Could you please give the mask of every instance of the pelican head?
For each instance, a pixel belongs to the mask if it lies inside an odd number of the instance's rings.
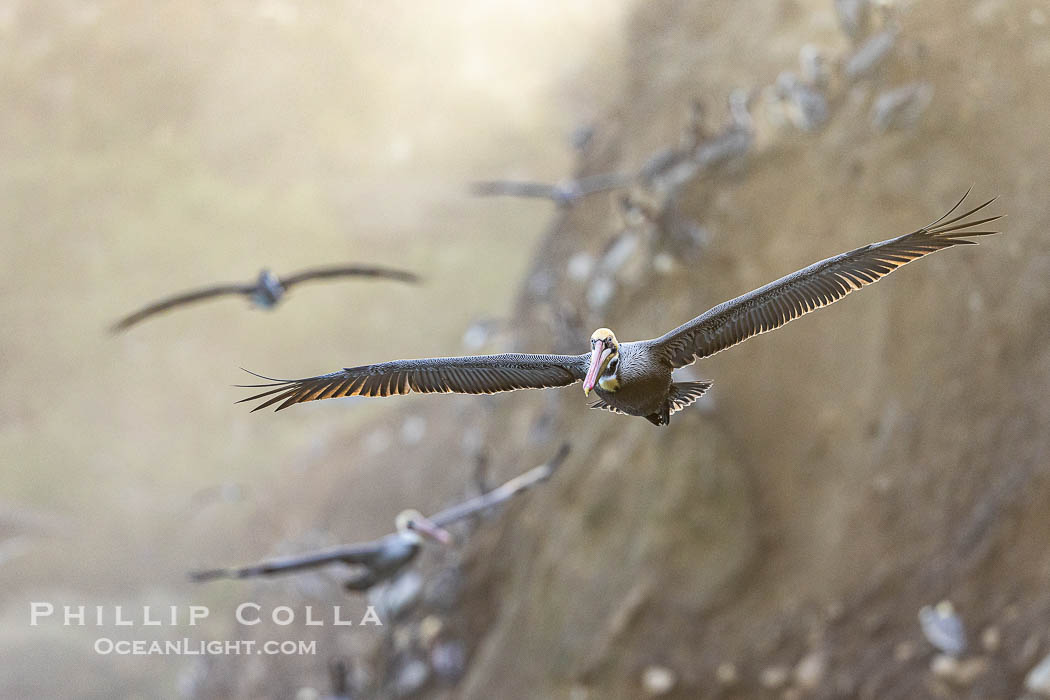
[[[597,385],[602,389],[613,393],[618,387],[619,383],[616,376],[619,362],[619,345],[613,332],[607,328],[600,328],[592,334],[590,341],[592,348],[592,353],[588,371],[583,383],[583,390],[586,396]]]
[[[444,545],[449,545],[453,541],[450,533],[437,525],[415,510],[407,510],[398,514],[395,523],[398,534],[410,535],[419,539],[419,535],[424,535]]]

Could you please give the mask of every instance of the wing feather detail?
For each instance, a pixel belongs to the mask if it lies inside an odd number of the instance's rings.
[[[929,225],[909,234],[870,245],[821,261],[753,291],[717,306],[659,338],[648,341],[660,356],[673,367],[687,366],[698,359],[708,357],[759,334],[773,330],[808,313],[824,307],[879,280],[901,266],[937,251],[958,245],[975,244],[970,238],[995,234],[999,231],[973,229],[1001,218],[993,216],[967,220],[994,202],[994,198],[950,219],[969,194],[970,190],[944,215]]]
[[[316,400],[349,396],[383,397],[411,393],[443,393],[488,394],[521,389],[561,387],[582,380],[586,372],[589,356],[521,354],[498,355],[397,361],[350,368],[311,378],[291,380],[275,380],[257,375],[270,381],[264,384],[242,385],[243,388],[266,389],[237,403],[264,399],[253,411],[275,405],[278,411],[299,403]]]

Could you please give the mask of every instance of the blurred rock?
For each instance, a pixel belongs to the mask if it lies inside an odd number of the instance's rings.
[[[379,428],[371,431],[365,438],[364,445],[367,451],[371,454],[376,455],[387,451],[393,443],[393,439],[389,430],[385,428]]]
[[[857,49],[847,60],[843,69],[843,74],[847,81],[852,82],[871,76],[880,68],[891,53],[896,43],[897,33],[896,29],[888,29],[875,34]]]
[[[952,656],[938,653],[931,661],[930,669],[934,675],[957,686],[971,686],[977,678],[989,669],[989,661],[983,657],[975,657],[962,661]]]
[[[455,681],[462,677],[466,667],[467,655],[466,648],[462,641],[456,640],[440,641],[434,645],[430,655],[431,665],[434,672],[441,679],[447,681]]]
[[[12,537],[0,541],[0,567],[31,552],[34,548],[34,539],[28,536],[21,535]]]
[[[827,100],[822,93],[804,83],[793,72],[785,71],[778,76],[775,87],[775,93],[777,97],[785,106],[787,118],[799,129],[808,132],[818,131],[827,122],[829,113]]]
[[[739,679],[739,674],[735,665],[730,662],[722,662],[717,668],[715,673],[717,682],[724,686],[730,686],[736,684]]]
[[[426,419],[418,415],[411,415],[404,419],[401,426],[400,435],[402,443],[409,446],[418,444],[426,435],[427,427],[427,423]]]
[[[568,140],[569,144],[574,151],[584,151],[592,141],[595,133],[595,126],[592,124],[581,125],[573,129],[569,135]]]
[[[655,152],[644,162],[639,171],[639,180],[646,185],[651,186],[669,171],[682,161],[683,155],[678,149],[668,147]]]
[[[468,327],[462,336],[461,343],[465,350],[472,352],[476,352],[488,344],[499,331],[503,327],[504,323],[501,319],[491,318],[480,318],[472,322]]]
[[[998,627],[994,626],[989,626],[983,630],[981,637],[982,648],[989,653],[994,653],[998,651],[1001,645],[1001,634]]]
[[[430,646],[442,632],[445,627],[445,625],[441,618],[434,615],[427,615],[421,622],[419,628],[419,639],[424,646]]]
[[[1037,633],[1032,633],[1025,640],[1018,655],[1018,660],[1024,663],[1033,660],[1038,652],[1041,645],[1040,635]]]
[[[787,666],[781,665],[777,665],[763,669],[760,674],[759,681],[762,686],[770,690],[776,690],[781,688],[786,685],[791,675],[791,671]]]
[[[584,281],[591,273],[595,264],[594,258],[590,254],[581,251],[571,256],[569,259],[566,267],[567,275],[571,280],[578,282]]]
[[[917,123],[931,103],[934,89],[928,83],[912,83],[880,94],[875,100],[871,113],[872,126],[880,133],[892,130],[909,128]]]
[[[674,257],[685,262],[695,262],[700,260],[712,237],[710,230],[693,219],[676,220],[670,236],[669,246]]]
[[[826,670],[826,656],[821,652],[815,651],[804,657],[798,664],[795,669],[794,675],[796,684],[806,690],[812,690],[818,687],[823,680]]]
[[[430,675],[430,670],[428,666],[423,660],[416,657],[406,657],[394,674],[393,691],[397,697],[405,697],[413,694],[422,689],[429,679]]]
[[[952,656],[959,656],[965,651],[967,644],[964,626],[962,621],[956,614],[953,605],[948,601],[943,601],[934,606],[924,606],[919,612],[918,616],[921,628],[927,640],[937,649]]]
[[[176,677],[176,688],[179,695],[185,698],[195,698],[201,696],[202,690],[205,686],[209,670],[208,657],[194,657],[189,664],[180,669]]]
[[[457,566],[447,566],[429,577],[426,588],[426,604],[430,607],[440,610],[453,610],[459,602],[462,588],[462,577]]]
[[[544,298],[548,296],[554,287],[554,276],[550,270],[542,269],[533,273],[527,280],[527,288],[528,292],[537,297]]]
[[[612,241],[599,261],[598,265],[601,270],[618,277],[627,264],[635,255],[639,247],[639,235],[629,232],[623,232]]]
[[[677,676],[674,671],[666,667],[653,665],[646,668],[643,673],[642,680],[642,685],[645,692],[651,696],[659,696],[667,694],[673,689],[677,682]]]
[[[909,640],[900,642],[894,647],[894,659],[899,662],[903,663],[911,660],[916,655],[916,647],[915,643]]]
[[[1031,692],[1039,694],[1046,697],[1050,697],[1050,654],[1041,660],[1042,661],[1029,671],[1025,678],[1025,688]]]
[[[752,95],[751,91],[739,87],[729,94],[730,124],[719,134],[701,144],[696,150],[695,161],[700,169],[706,170],[729,164],[747,155],[753,145],[754,137],[754,128],[750,110]]]
[[[675,264],[674,259],[671,255],[665,252],[660,252],[653,256],[652,263],[653,268],[658,274],[665,275],[670,274],[674,269]]]
[[[856,41],[862,38],[867,32],[870,21],[870,0],[835,0],[834,4],[837,18],[841,29],[850,39]]]
[[[588,306],[592,311],[600,311],[604,309],[611,299],[616,290],[616,285],[610,277],[602,275],[592,280],[586,292],[586,298]]]
[[[825,52],[815,44],[807,43],[802,46],[799,53],[799,62],[801,78],[807,84],[822,91],[830,81],[830,66]]]
[[[461,436],[460,441],[461,450],[467,455],[473,456],[480,454],[484,445],[484,432],[476,426],[472,425],[465,428]]]
[[[394,619],[399,618],[419,601],[423,587],[423,578],[419,573],[413,570],[408,570],[385,585],[372,588],[376,603]]]
[[[336,657],[329,660],[328,666],[329,682],[329,693],[324,696],[324,700],[348,700],[353,694],[353,682],[354,674],[352,666],[348,658]]]

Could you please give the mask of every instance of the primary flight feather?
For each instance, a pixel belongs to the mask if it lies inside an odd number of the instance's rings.
[[[619,343],[611,330],[602,327],[591,335],[591,353],[575,355],[510,354],[395,361],[349,368],[321,376],[294,380],[276,380],[247,387],[266,389],[241,401],[263,400],[253,411],[275,405],[278,411],[302,402],[347,396],[389,396],[413,392],[485,394],[529,388],[559,387],[582,381],[585,395],[593,390],[600,399],[590,407],[643,417],[657,425],[667,425],[672,414],[694,403],[711,385],[710,381],[672,382],[671,371],[717,353],[761,333],[771,331],[810,312],[826,306],[881,279],[899,267],[941,249],[976,243],[973,238],[998,233],[978,228],[1002,217],[998,216],[971,218],[994,202],[993,198],[956,216],[969,191],[943,217],[913,232],[831,257],[715,307],[656,339]]]

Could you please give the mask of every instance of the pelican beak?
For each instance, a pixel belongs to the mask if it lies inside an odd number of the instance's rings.
[[[583,383],[583,390],[586,397],[594,387],[601,371],[613,351],[612,348],[607,347],[605,341],[600,341],[595,344],[592,354],[588,371]]]
[[[416,518],[413,522],[413,529],[446,546],[451,544],[453,540],[452,535],[446,530],[438,526],[431,521],[425,518]]]

